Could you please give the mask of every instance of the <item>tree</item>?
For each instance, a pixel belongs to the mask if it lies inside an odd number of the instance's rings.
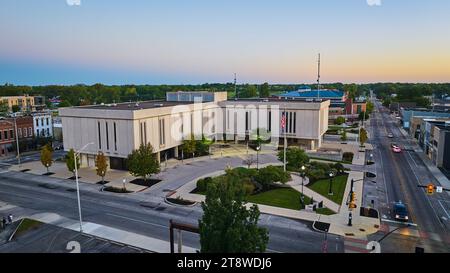
[[[258,94],[257,89],[255,85],[247,85],[246,87],[240,96],[240,97],[245,98],[252,98],[257,96]]]
[[[191,153],[193,158],[195,157],[196,146],[197,142],[196,143],[195,138],[193,134],[191,134],[189,139],[183,140],[182,150],[187,153]]]
[[[266,81],[262,86],[261,84],[260,91],[260,95],[259,93],[260,98],[266,98],[270,97],[270,88],[268,83]]]
[[[12,105],[12,109],[11,107],[13,113],[19,112],[20,111],[20,107],[17,105]]]
[[[95,160],[96,171],[97,175],[101,177],[102,179],[102,183],[104,183],[104,177],[105,177],[108,166],[107,161],[105,155],[101,152],[99,152],[96,157]]]
[[[160,169],[160,165],[153,151],[153,147],[149,144],[141,144],[138,150],[133,150],[128,157],[127,165],[130,172],[134,176],[142,177],[146,181],[149,176],[153,174],[159,173]]]
[[[9,108],[8,104],[2,101],[0,103],[0,116],[6,116],[9,112]]]
[[[361,120],[368,120],[370,116],[369,115],[368,113],[364,112],[360,112],[359,117],[358,116],[359,120],[363,121]]]
[[[341,141],[347,141],[348,140],[347,135],[347,133],[344,129],[341,134]]]
[[[201,250],[202,253],[250,253],[265,252],[269,238],[267,229],[258,226],[258,221],[260,214],[258,207],[254,205],[248,210],[245,205],[245,191],[243,185],[237,176],[233,175],[226,175],[221,183],[213,183],[207,188],[206,200],[202,203],[203,215],[199,222],[199,227]]]
[[[336,118],[335,123],[335,124],[339,125],[343,125],[341,124],[345,123],[345,118],[341,116],[340,116]]]
[[[69,171],[73,173],[75,177],[75,162],[76,162],[77,169],[78,168],[80,164],[79,163],[79,159],[78,154],[77,156],[74,150],[75,149],[70,149],[66,156],[66,165]]]
[[[292,170],[296,170],[300,168],[303,165],[309,162],[309,158],[305,151],[299,148],[288,148],[286,152],[286,156],[287,166],[288,167]],[[284,151],[282,150],[278,152],[278,158],[280,161],[284,161]]]
[[[372,102],[368,101],[366,105],[366,110],[368,114],[371,114],[372,113],[374,108],[374,104]]]
[[[366,130],[363,128],[361,128],[360,131],[360,142],[361,146],[365,146],[364,145],[368,139],[368,135]]]
[[[48,145],[44,145],[41,150],[41,154],[40,159],[42,164],[46,167],[47,171],[48,174],[49,172],[49,167],[52,165],[53,161],[52,157],[53,153],[53,152],[50,146]]]
[[[278,182],[284,184],[291,180],[290,174],[286,172],[280,168],[275,166],[268,166],[264,168],[261,168],[255,178],[256,182],[260,183],[263,187],[263,188],[267,190],[273,183]]]

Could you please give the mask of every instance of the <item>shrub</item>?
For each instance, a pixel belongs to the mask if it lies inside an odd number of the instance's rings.
[[[344,161],[348,161],[351,162],[353,160],[354,154],[351,152],[345,152],[343,155],[343,159]]]
[[[336,118],[335,123],[335,124],[339,125],[343,125],[341,124],[345,123],[345,118],[341,116],[340,116]]]
[[[326,174],[324,170],[322,169],[310,169],[307,174],[307,175],[310,180],[310,182],[314,182],[321,179],[321,178],[325,177]]]
[[[253,194],[255,190],[256,186],[255,188],[254,182],[253,184],[250,180],[246,180],[243,182],[243,186],[246,194],[249,195]]]
[[[211,177],[207,177],[205,178],[199,179],[197,182],[197,190],[201,192],[206,192],[207,188],[207,185],[213,182],[213,179]]]
[[[284,183],[288,182],[291,178],[289,174],[280,168],[279,167],[271,166],[267,166],[267,167],[260,169],[256,177],[255,178],[256,181],[262,185],[264,189],[268,189],[270,185],[276,182]]]

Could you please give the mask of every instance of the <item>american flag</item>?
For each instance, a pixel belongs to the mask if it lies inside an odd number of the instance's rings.
[[[281,127],[284,129],[286,125],[286,118],[285,113],[282,114],[281,123]]]

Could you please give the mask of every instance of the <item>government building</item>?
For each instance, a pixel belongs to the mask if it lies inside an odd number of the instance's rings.
[[[59,113],[62,122],[64,146],[65,150],[73,149],[78,151],[87,144],[91,142],[80,154],[80,161],[82,166],[95,166],[95,154],[102,152],[108,157],[110,169],[126,169],[126,159],[131,152],[142,144],[150,143],[159,160],[167,158],[179,157],[183,140],[194,136],[198,138],[205,137],[212,140],[234,143],[245,142],[256,137],[256,132],[265,137],[273,144],[282,146],[285,136],[290,146],[295,146],[308,150],[315,150],[321,146],[323,137],[328,128],[329,100],[317,101],[298,101],[273,98],[269,99],[251,99],[227,100],[227,92],[168,92],[166,96],[166,100],[93,105],[87,106],[60,108]]]

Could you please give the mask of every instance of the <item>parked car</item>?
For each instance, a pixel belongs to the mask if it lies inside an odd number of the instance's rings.
[[[387,138],[393,138],[395,136],[391,133],[390,132],[387,136],[389,137]]]
[[[394,203],[392,211],[394,216],[395,220],[402,221],[409,221],[409,216],[408,211],[406,205],[400,201]]]
[[[400,147],[396,146],[397,147],[393,147],[392,150],[394,153],[401,153],[402,151]]]
[[[395,143],[391,143],[391,148],[398,147],[400,147]]]

